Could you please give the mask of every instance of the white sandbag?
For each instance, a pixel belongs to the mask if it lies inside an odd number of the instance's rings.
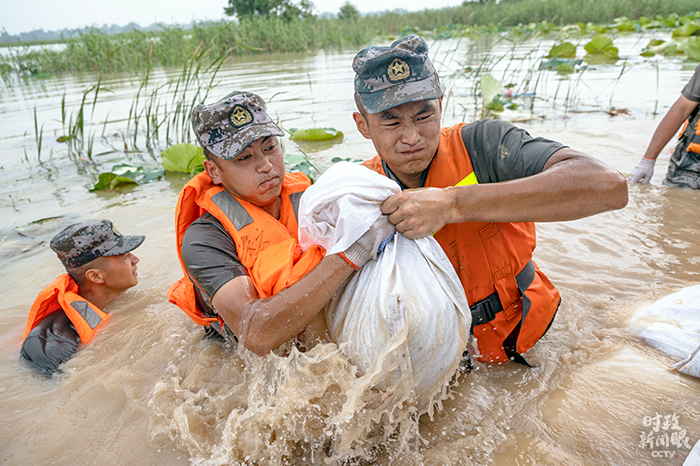
[[[700,378],[700,285],[685,288],[654,303],[643,311],[636,314],[630,324],[630,328],[649,344],[681,360],[673,366],[679,371]]]
[[[409,387],[417,394],[419,406],[426,408],[447,383],[458,367],[469,336],[471,317],[465,293],[453,268],[441,247],[433,237],[411,240],[398,233],[375,262],[371,261],[353,276],[331,302],[325,316],[333,339],[363,374],[372,374],[377,388]],[[343,251],[369,229],[381,213],[380,205],[388,196],[401,191],[396,183],[362,166],[341,162],[331,167],[302,197],[299,210],[299,238],[303,249],[312,244],[320,244],[331,254]]]
[[[700,466],[700,440],[694,446],[684,461],[683,466]]]

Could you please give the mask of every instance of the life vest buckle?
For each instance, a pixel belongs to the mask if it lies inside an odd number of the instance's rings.
[[[485,324],[495,319],[496,315],[503,310],[503,309],[496,291],[487,297],[470,306],[472,317],[472,328],[477,325]]]

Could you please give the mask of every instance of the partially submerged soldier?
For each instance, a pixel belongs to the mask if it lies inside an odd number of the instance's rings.
[[[675,150],[670,159],[666,177],[662,182],[666,186],[700,188],[700,63],[696,68],[691,79],[682,90],[681,94],[657,127],[642,159],[636,167],[630,172],[629,182],[649,183],[653,175],[655,163],[660,153],[682,125]]]
[[[368,232],[342,253],[329,255],[319,246],[312,246],[302,253],[297,236],[297,212],[300,196],[311,182],[303,173],[285,174],[284,156],[278,138],[285,134],[269,119],[264,102],[257,94],[235,91],[214,104],[195,106],[192,115],[192,127],[205,153],[204,171],[189,181],[180,194],[175,215],[177,250],[185,276],[168,289],[168,297],[197,323],[206,327],[207,333],[238,341],[251,351],[263,355],[292,340],[304,330],[347,278],[369,260],[376,259],[381,242],[396,231],[383,214]]]
[[[505,362],[511,360],[527,364],[523,356],[548,330],[560,303],[560,293],[531,259],[535,248],[535,221],[567,221],[623,207],[627,204],[627,184],[620,173],[598,160],[554,141],[537,138],[505,121],[483,120],[440,129],[443,94],[437,74],[428,56],[428,46],[420,36],[412,35],[396,41],[388,47],[370,46],[359,52],[354,59],[356,102],[359,111],[353,114],[359,132],[373,143],[378,155],[364,163],[370,168],[395,180],[404,190],[383,202],[382,210],[399,232],[410,238],[418,238],[433,234],[449,258],[462,283],[471,306],[473,331],[483,362]]]
[[[40,374],[49,376],[58,370],[59,366],[74,356],[80,345],[89,343],[109,316],[106,305],[122,293],[138,283],[137,264],[140,260],[131,252],[143,243],[145,236],[125,236],[120,234],[109,220],[90,220],[85,222],[68,226],[51,240],[50,247],[58,256],[66,271],[41,292],[32,305],[25,330],[24,339],[21,350],[21,358]]]

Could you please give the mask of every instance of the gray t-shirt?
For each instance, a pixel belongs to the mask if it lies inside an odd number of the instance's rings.
[[[695,102],[700,102],[700,63],[696,68],[694,74],[686,85],[682,91],[682,95],[688,99]]]
[[[471,160],[477,179],[479,183],[492,183],[512,180],[534,175],[540,173],[552,154],[565,146],[558,142],[539,137],[534,138],[526,131],[513,125],[507,121],[486,119],[474,122],[462,128],[462,137]]]
[[[248,275],[247,270],[238,259],[235,243],[222,224],[211,214],[205,213],[192,223],[187,229],[183,238],[182,251],[182,258],[189,277],[195,285],[197,302],[201,310],[207,315],[216,316],[212,309],[211,301],[218,290],[227,282],[240,276]]]
[[[564,146],[557,142],[538,137],[533,139],[525,130],[516,127],[510,123],[498,120],[480,120],[463,127],[462,135],[479,183],[490,183],[515,179],[540,173],[550,156]],[[211,308],[211,301],[216,293],[224,284],[233,279],[248,274],[247,270],[238,259],[235,244],[221,223],[209,213],[205,213],[189,226],[183,238],[182,257],[189,276],[198,291],[197,300],[201,310],[207,314],[215,316]],[[396,179],[385,164],[385,171],[390,178]]]

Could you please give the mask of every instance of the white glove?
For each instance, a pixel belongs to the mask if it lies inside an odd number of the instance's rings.
[[[377,256],[381,253],[386,245],[391,239],[395,233],[395,227],[388,221],[388,215],[381,215],[370,228],[370,229],[346,250],[341,254],[346,261],[355,268],[358,269],[370,260],[376,260]]]
[[[631,171],[629,175],[628,180],[632,182],[637,182],[647,184],[649,183],[653,175],[655,160],[654,159],[642,158],[638,165]]]

